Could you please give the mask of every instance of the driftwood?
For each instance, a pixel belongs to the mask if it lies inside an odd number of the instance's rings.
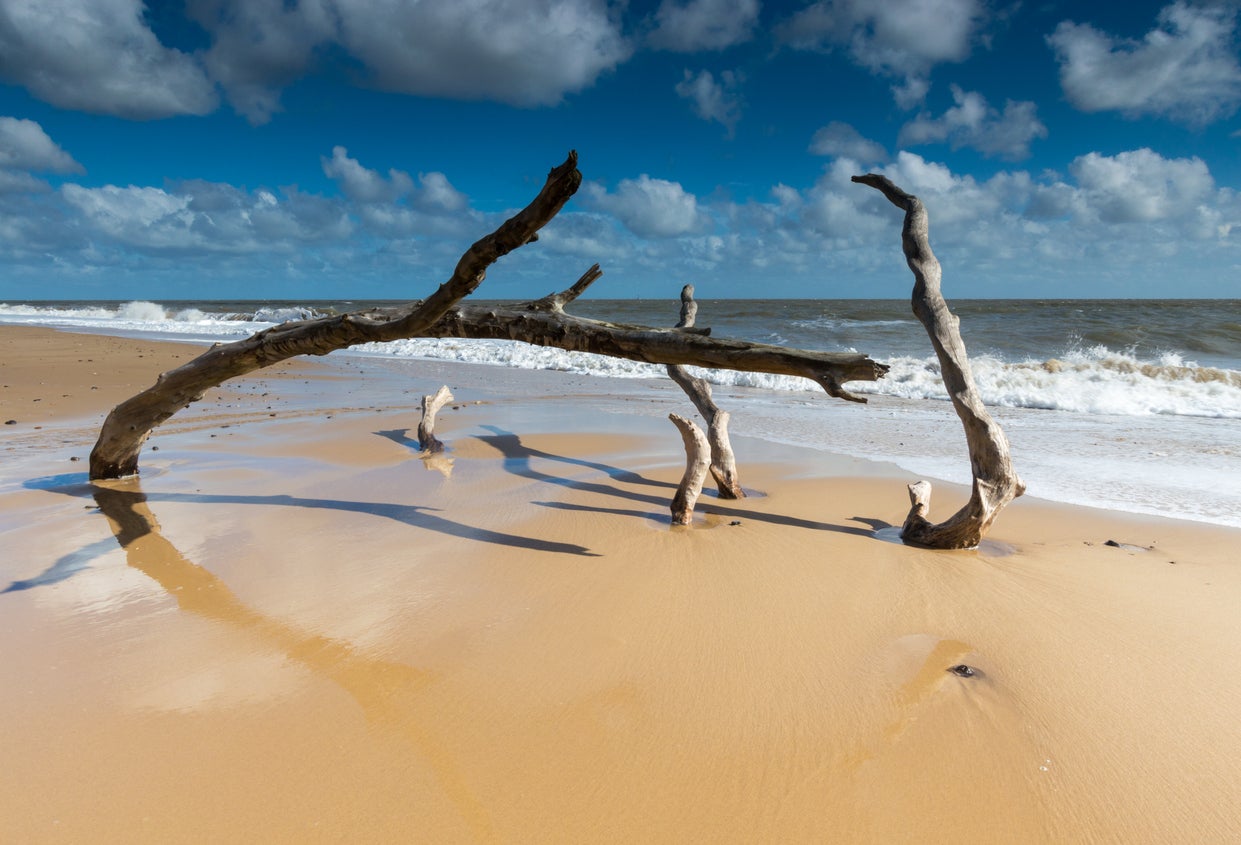
[[[701,492],[710,464],[710,448],[703,432],[693,421],[675,414],[670,414],[669,418],[680,431],[686,452],[686,468],[670,505],[673,525],[689,525],[692,521],[694,508]]]
[[[930,247],[928,215],[919,198],[903,191],[885,177],[873,174],[852,177],[852,181],[875,188],[905,213],[902,231],[902,248],[915,280],[912,296],[912,309],[927,331],[938,358],[944,384],[965,430],[973,479],[971,496],[967,504],[945,522],[934,524],[927,519],[932,486],[926,480],[909,485],[911,508],[902,528],[902,538],[908,542],[936,548],[955,549],[976,547],[1002,508],[1025,492],[1025,487],[1012,466],[1008,439],[986,410],[974,382],[968,357],[959,330],[959,319],[951,313],[940,289],[942,270]]]
[[[424,395],[421,404],[422,416],[417,431],[419,447],[422,452],[429,454],[438,453],[444,451],[444,445],[434,434],[437,412],[447,403],[453,401],[453,397],[448,387],[444,384],[434,395]]]
[[[847,381],[880,379],[888,368],[860,354],[813,352],[709,337],[709,329],[656,329],[583,319],[566,314],[563,309],[602,274],[596,264],[567,290],[517,306],[493,307],[459,302],[480,286],[489,267],[503,255],[537,239],[537,232],[553,218],[581,184],[575,153],[551,171],[541,191],[530,204],[463,253],[452,275],[430,298],[394,308],[376,309],[311,320],[287,322],[233,343],[217,345],[189,363],[161,375],[156,384],[117,406],[106,418],[89,460],[91,479],[119,478],[137,473],[141,447],[154,428],[225,381],[299,355],[321,355],[361,343],[420,337],[516,340],[532,344],[588,352],[658,364],[681,364],[800,376],[814,380],[832,397],[865,402],[842,387]]]
[[[691,400],[708,426],[707,437],[710,448],[710,472],[716,482],[720,498],[727,499],[741,499],[746,495],[740,485],[734,453],[731,446],[727,428],[730,417],[728,413],[720,410],[713,401],[710,384],[704,379],[692,377],[682,365],[668,364],[667,369],[668,376],[679,385]],[[695,288],[687,284],[682,289],[680,319],[676,328],[685,329],[694,327],[698,306],[693,297]]]

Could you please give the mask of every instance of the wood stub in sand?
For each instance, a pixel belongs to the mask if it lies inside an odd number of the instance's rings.
[[[438,453],[444,451],[444,445],[434,434],[437,413],[447,403],[453,401],[453,397],[448,387],[444,385],[439,388],[435,394],[423,396],[421,402],[422,417],[417,428],[419,447],[422,452],[430,454]]]
[[[681,434],[686,453],[686,468],[671,503],[672,525],[691,525],[695,505],[698,499],[710,465],[710,449],[706,437],[699,426],[691,420],[672,413],[669,417]]]
[[[1000,511],[1026,490],[1012,466],[1009,444],[1003,431],[986,410],[973,379],[970,363],[959,330],[959,320],[949,309],[940,291],[942,269],[930,246],[928,215],[921,201],[878,174],[854,176],[851,181],[873,187],[905,213],[902,231],[902,248],[915,280],[912,296],[912,310],[926,329],[940,363],[942,379],[965,432],[973,477],[971,497],[965,506],[943,523],[933,523],[928,520],[931,486],[926,480],[908,486],[912,506],[902,528],[902,538],[907,542],[936,548],[955,549],[976,547]]]
[[[730,441],[727,428],[730,416],[715,405],[710,385],[706,380],[693,377],[682,365],[668,364],[667,369],[668,376],[678,384],[691,400],[708,425],[707,437],[710,449],[710,472],[716,483],[720,497],[726,499],[738,499],[746,496],[740,485],[734,453]],[[698,306],[694,298],[694,287],[687,284],[682,288],[680,318],[676,328],[685,329],[694,327]]]

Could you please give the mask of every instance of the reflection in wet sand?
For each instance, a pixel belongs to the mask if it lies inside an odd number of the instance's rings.
[[[209,571],[191,562],[163,535],[136,478],[118,482],[93,484],[90,491],[126,554],[127,564],[157,582],[181,609],[243,631],[316,674],[338,685],[356,701],[370,722],[405,740],[431,767],[445,793],[479,840],[492,839],[489,815],[455,764],[451,752],[422,726],[416,713],[421,692],[435,681],[435,676],[407,665],[369,658],[342,641],[303,632],[262,614],[242,603],[223,581]]]

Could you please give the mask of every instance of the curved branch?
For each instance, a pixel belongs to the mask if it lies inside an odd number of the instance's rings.
[[[959,330],[959,320],[949,309],[940,290],[942,271],[929,243],[929,218],[921,201],[879,174],[852,176],[852,181],[878,189],[891,203],[905,212],[902,230],[902,248],[915,280],[912,296],[912,309],[927,331],[940,363],[942,379],[966,433],[973,480],[970,502],[945,522],[933,525],[928,519],[931,485],[924,481],[909,486],[911,509],[901,532],[906,541],[937,548],[969,548],[976,547],[1002,508],[1025,492],[1025,487],[1012,467],[1009,443],[1001,428],[986,411],[973,379],[971,368]]]
[[[152,430],[178,411],[201,398],[205,391],[235,377],[302,354],[321,355],[361,343],[416,336],[440,319],[457,301],[473,292],[484,279],[487,268],[500,257],[536,239],[538,230],[548,223],[581,185],[576,152],[570,152],[565,162],[552,170],[535,200],[492,232],[472,245],[461,257],[451,277],[429,298],[396,309],[348,314],[315,320],[290,322],[268,329],[242,341],[215,346],[191,362],[161,375],[154,386],[119,405],[107,417],[89,460],[91,479],[115,478],[136,474],[140,449]]]
[[[710,448],[710,472],[716,483],[720,498],[727,499],[744,498],[746,494],[740,485],[736,463],[727,428],[731,415],[720,410],[713,400],[711,386],[705,379],[695,378],[681,365],[669,364],[666,369],[669,377],[682,388],[702,416],[708,427],[707,437]],[[682,288],[680,318],[675,328],[686,329],[694,327],[698,306],[694,298],[694,286],[687,284]]]

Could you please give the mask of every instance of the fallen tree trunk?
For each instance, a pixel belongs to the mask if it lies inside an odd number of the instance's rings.
[[[682,388],[707,423],[707,439],[710,449],[710,472],[716,483],[720,498],[735,499],[744,498],[745,494],[740,485],[736,463],[727,428],[731,416],[714,405],[710,384],[704,379],[692,377],[682,365],[668,364],[667,369],[668,376]],[[694,327],[697,311],[693,286],[687,284],[682,289],[680,318],[676,328],[685,329]]]
[[[959,320],[949,309],[940,290],[942,269],[929,244],[929,218],[921,201],[878,174],[852,176],[852,181],[875,188],[905,213],[902,231],[902,248],[915,280],[912,296],[912,309],[927,331],[938,358],[945,387],[965,430],[973,480],[971,496],[966,505],[946,521],[936,524],[927,520],[932,486],[926,480],[909,485],[911,508],[902,528],[902,538],[908,542],[936,548],[955,549],[976,547],[1002,508],[1025,492],[1025,487],[1012,466],[1009,444],[1003,431],[986,410],[973,379],[971,368],[959,330]]]
[[[493,232],[473,244],[461,257],[451,277],[429,298],[386,313],[376,320],[361,312],[322,319],[284,323],[241,341],[215,346],[191,362],[161,375],[155,385],[120,404],[107,416],[90,458],[91,479],[117,478],[137,473],[139,450],[153,428],[201,397],[204,391],[234,377],[304,354],[321,355],[361,343],[415,337],[442,318],[450,307],[479,287],[489,266],[500,257],[537,238],[537,231],[549,222],[582,183],[575,152],[571,152],[565,162],[550,171],[544,186],[532,202]]]
[[[682,364],[800,376],[814,380],[832,396],[864,403],[842,387],[847,381],[880,379],[888,368],[860,354],[815,352],[708,337],[709,330],[654,329],[578,318],[564,313],[563,306],[578,297],[602,273],[596,264],[567,290],[519,306],[495,307],[458,303],[481,285],[488,267],[503,255],[537,239],[537,232],[560,210],[581,183],[574,152],[550,173],[544,186],[531,204],[465,251],[451,278],[427,299],[396,308],[375,309],[313,320],[284,323],[233,343],[217,345],[189,363],[161,375],[156,384],[117,406],[106,418],[89,460],[91,479],[119,478],[137,473],[141,447],[154,428],[225,381],[302,354],[320,355],[359,344],[417,337],[436,338],[501,339],[660,364]]]

